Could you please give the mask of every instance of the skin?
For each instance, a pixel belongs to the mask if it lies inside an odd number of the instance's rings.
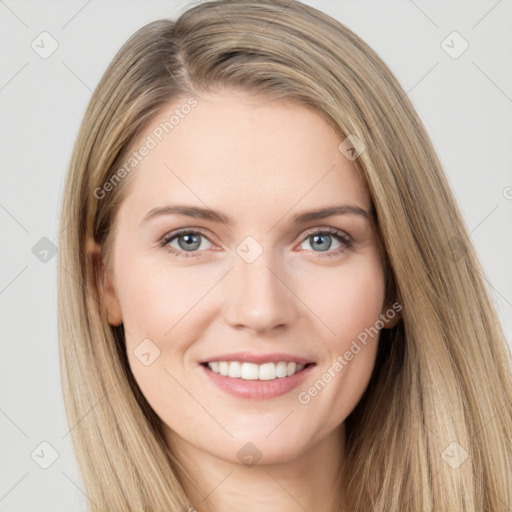
[[[294,214],[333,205],[355,205],[369,213],[372,203],[354,164],[337,149],[342,140],[317,112],[292,102],[272,102],[244,92],[222,91],[198,97],[198,105],[142,160],[130,176],[131,184],[115,219],[115,232],[104,294],[111,325],[124,324],[130,367],[143,393],[163,423],[167,442],[193,475],[197,486],[184,483],[192,505],[201,512],[207,503],[213,510],[283,511],[332,510],[331,498],[338,494],[338,468],[344,452],[344,421],[358,403],[374,369],[378,339],[373,339],[305,406],[296,397],[319,379],[365,328],[372,326],[386,310],[384,272],[375,225],[361,214],[335,215],[301,225],[292,224]],[[305,383],[283,396],[262,400],[233,397],[211,384],[198,363],[208,357],[241,350],[259,353],[285,352],[305,357],[317,362]],[[232,218],[232,225],[178,215],[161,215],[143,223],[143,218],[151,209],[169,204],[186,204],[218,210]],[[165,235],[182,228],[201,228],[206,233],[193,257],[180,257],[158,243]],[[161,354],[147,367],[133,353],[143,339],[151,339]],[[354,241],[350,248],[330,235],[316,243],[306,231],[312,228],[335,228]],[[235,249],[249,235],[261,246],[262,254],[249,265]],[[236,453],[249,441],[262,453],[256,466],[244,466]],[[134,145],[134,149],[185,100],[181,99],[166,106]],[[185,252],[183,237],[167,243],[173,248]]]

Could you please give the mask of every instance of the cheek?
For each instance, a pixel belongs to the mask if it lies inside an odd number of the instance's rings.
[[[173,263],[163,258],[157,260],[149,258],[146,260],[126,257],[119,259],[119,269],[126,269],[126,273],[121,270],[117,276],[119,283],[117,287],[123,316],[123,321],[127,335],[127,340],[134,344],[139,338],[152,337],[160,343],[165,343],[166,339],[175,338],[174,333],[190,323],[188,320],[194,316],[193,312],[209,289],[213,287],[218,277],[206,269],[192,266],[179,268],[172,268]]]
[[[208,317],[204,309],[206,295],[217,283],[219,276],[206,266],[184,266],[179,268],[166,258],[147,258],[124,255],[119,257],[116,268],[120,271],[116,274],[118,296],[122,311],[128,360],[133,374],[143,393],[156,411],[167,410],[169,403],[162,407],[161,403],[162,397],[181,396],[182,391],[172,375],[182,382],[186,377],[184,371],[190,364],[189,350],[200,337],[208,322]]]
[[[197,339],[201,319],[195,314],[199,300],[205,293],[205,288],[212,278],[198,276],[180,269],[171,269],[169,262],[153,261],[151,265],[141,259],[125,257],[119,259],[117,279],[119,283],[117,289],[122,311],[128,360],[132,373],[142,392],[154,410],[159,414],[172,409],[172,397],[181,396],[182,391],[173,376],[183,383],[182,367],[192,340]]]
[[[308,304],[321,321],[318,325],[322,325],[320,342],[325,356],[314,378],[299,390],[297,400],[303,409],[302,413],[314,417],[323,417],[325,421],[319,428],[318,436],[324,435],[345,420],[360,400],[367,386],[373,372],[378,345],[380,332],[376,325],[382,312],[385,295],[385,285],[384,274],[378,256],[357,267],[338,268],[331,276],[320,273],[314,279],[316,292],[308,295]]]
[[[383,270],[379,259],[376,254],[373,258],[362,259],[354,265],[341,266],[331,272],[326,272],[324,268],[309,274],[307,281],[303,279],[300,294],[319,320],[319,334],[322,334],[323,344],[328,350],[345,351],[350,342],[367,328],[374,325],[382,311],[385,295],[385,282]]]

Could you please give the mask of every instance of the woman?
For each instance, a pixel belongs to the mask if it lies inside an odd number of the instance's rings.
[[[175,21],[161,20],[142,27],[119,51],[93,94],[73,152],[62,208],[59,279],[61,361],[66,405],[77,455],[92,510],[198,510],[455,511],[508,510],[512,505],[512,382],[506,342],[485,290],[481,270],[439,162],[421,122],[397,80],[372,49],[339,22],[297,1],[220,0],[196,5]]]

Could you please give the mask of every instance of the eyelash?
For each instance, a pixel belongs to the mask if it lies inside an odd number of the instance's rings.
[[[336,229],[327,227],[328,228],[314,228],[306,231],[301,243],[302,243],[310,237],[316,234],[326,234],[334,237],[343,245],[335,250],[328,250],[323,255],[321,251],[317,253],[322,257],[335,257],[339,255],[345,250],[350,250],[353,246],[354,242],[348,235]],[[193,257],[197,257],[201,251],[196,251],[188,252],[167,246],[173,240],[184,234],[199,235],[209,240],[206,234],[202,230],[185,228],[175,232],[169,233],[164,236],[159,243],[160,247],[165,247],[171,253],[178,257],[188,258]]]

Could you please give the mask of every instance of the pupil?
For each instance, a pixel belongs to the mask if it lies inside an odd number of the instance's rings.
[[[186,235],[182,235],[179,240],[179,244],[184,250],[196,249],[198,248],[200,244],[199,239],[199,235],[194,235],[188,234]],[[184,244],[181,243],[181,240],[185,240]]]
[[[327,243],[322,245],[317,245],[318,248],[323,251],[329,249],[331,244],[330,237],[325,235],[320,235],[316,234],[318,235],[313,235],[313,240],[316,242],[320,240],[325,239],[323,240],[328,242]]]

